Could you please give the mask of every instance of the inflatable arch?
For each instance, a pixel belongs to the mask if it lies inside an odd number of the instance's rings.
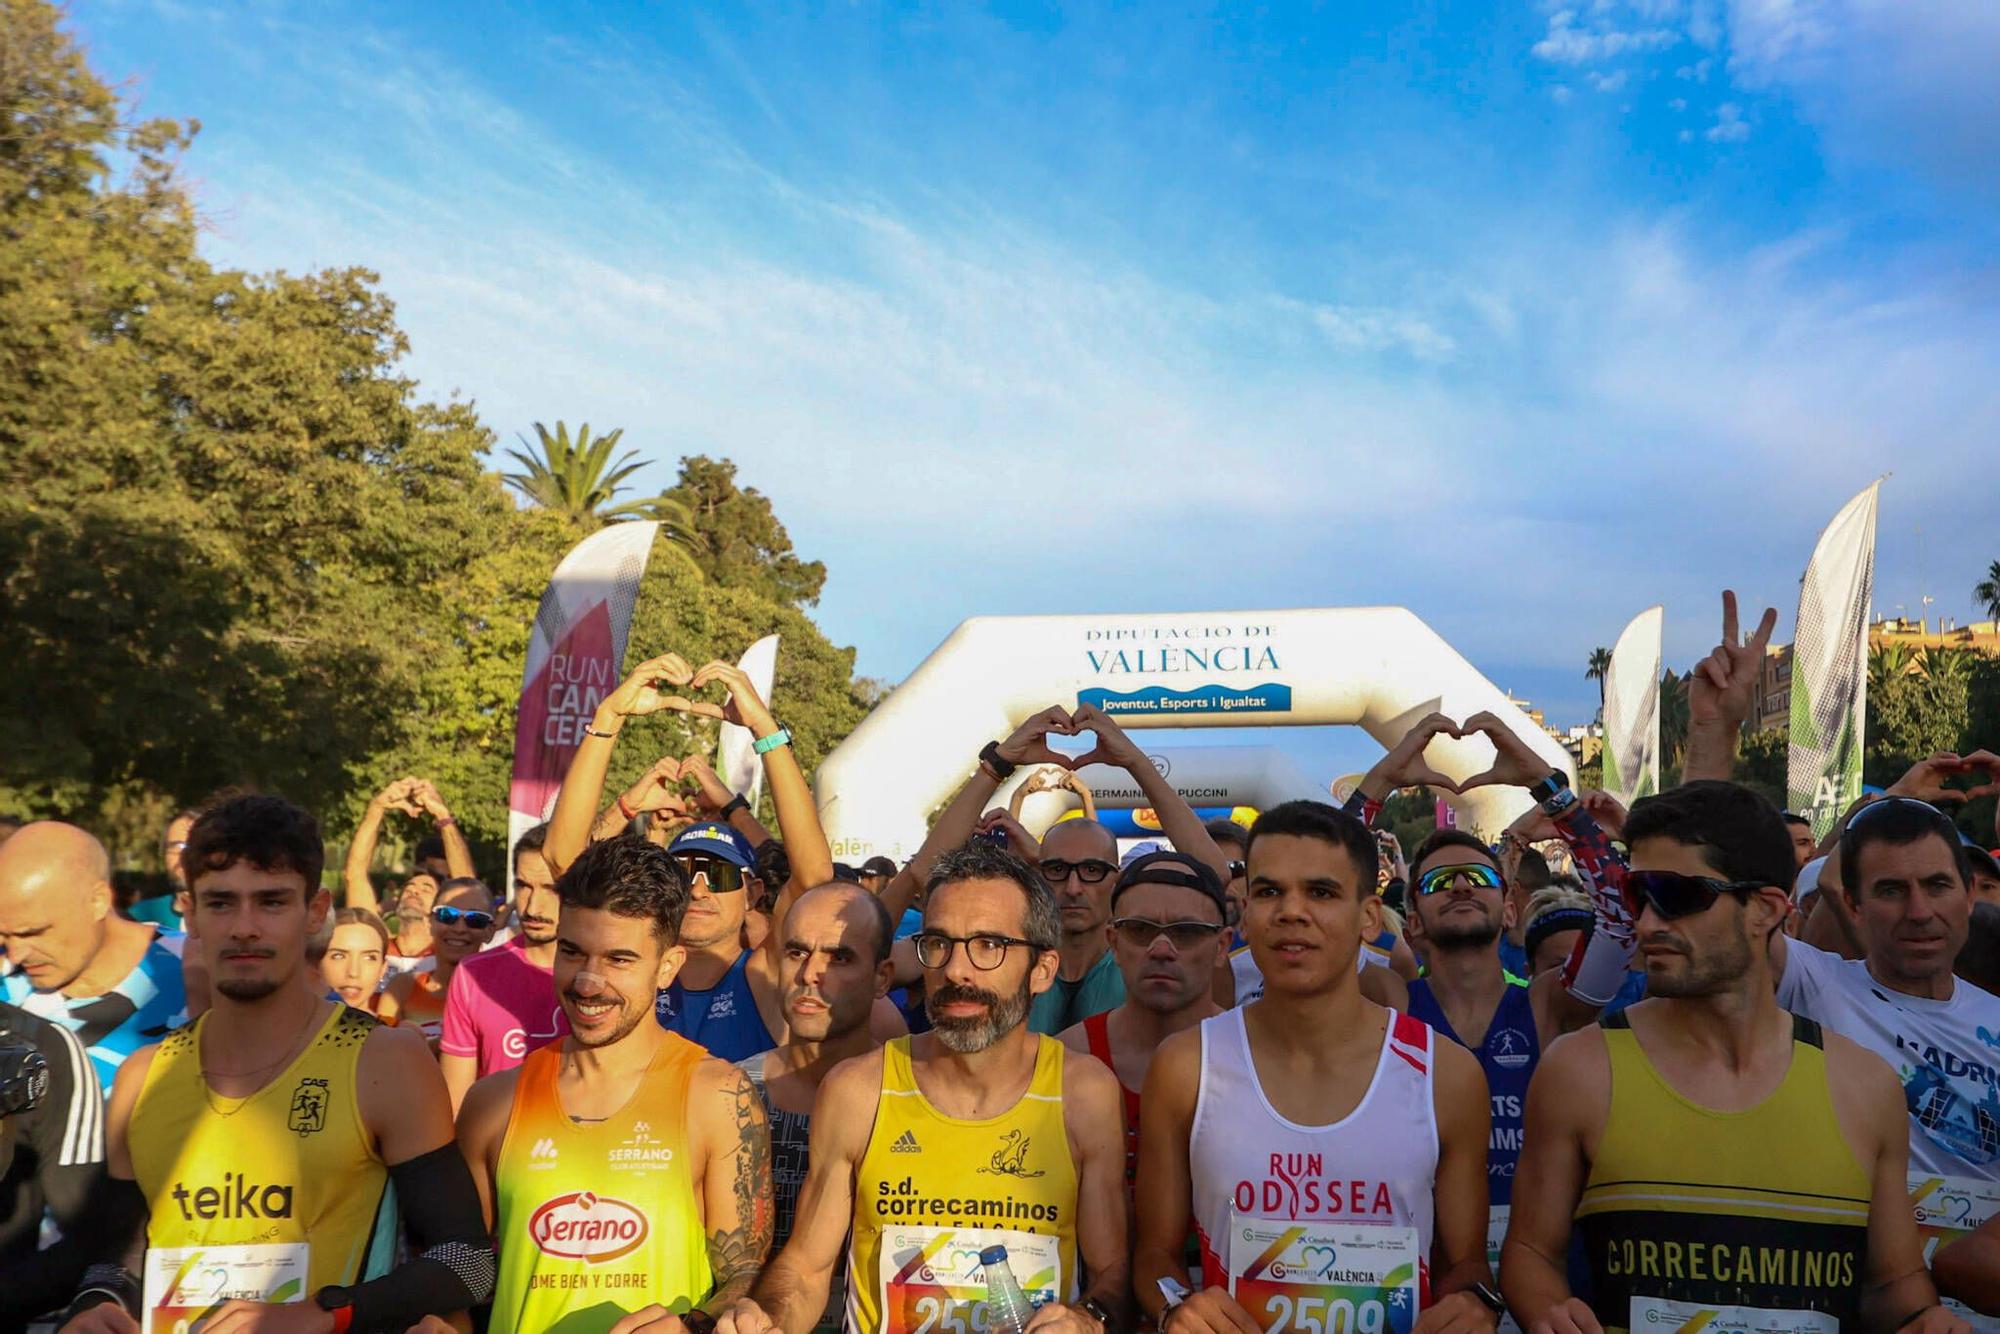
[[[1265,809],[1286,800],[1301,798],[1327,799],[1327,789],[1309,778],[1286,753],[1274,746],[1146,746],[1149,760],[1191,806],[1207,814],[1227,816],[1234,807]],[[1079,771],[1102,815],[1126,837],[1157,837],[1157,826],[1130,827],[1130,822],[1111,818],[1149,805],[1139,787],[1124,770],[1092,764]],[[1038,837],[1067,811],[1082,809],[1079,797],[1065,791],[1029,794],[1022,807],[1022,823]],[[1014,793],[1039,766],[1027,766],[1001,786],[992,804],[1007,807]]]
[[[966,620],[821,763],[816,798],[836,858],[853,863],[873,854],[910,857],[923,840],[928,815],[949,798],[970,771],[980,747],[1049,704],[1093,703],[1128,727],[1359,725],[1386,747],[1432,709],[1460,719],[1485,709],[1502,717],[1555,769],[1574,773],[1570,755],[1426,624],[1405,608],[1380,607],[1154,615],[987,617]],[[1449,798],[1462,826],[1495,835],[1528,805],[1519,789],[1492,787]],[[1457,780],[1490,764],[1493,747],[1482,738],[1440,739],[1427,752],[1435,768]]]

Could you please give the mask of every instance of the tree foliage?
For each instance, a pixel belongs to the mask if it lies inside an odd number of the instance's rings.
[[[2000,625],[2000,559],[1990,563],[1985,578],[1975,585],[1973,592],[1974,603],[1983,610],[1989,619]]]
[[[536,603],[555,562],[605,514],[516,506],[481,459],[494,440],[469,403],[425,401],[400,366],[408,346],[374,274],[356,268],[260,275],[213,267],[199,255],[195,205],[176,169],[197,128],[170,121],[130,122],[42,0],[0,0],[0,505],[0,613],[9,629],[8,689],[0,695],[0,810],[79,819],[127,851],[155,847],[162,813],[230,783],[282,791],[316,810],[337,838],[378,784],[407,771],[435,776],[472,834],[499,841],[520,675]],[[775,702],[812,763],[859,718],[850,651],[832,647],[798,608],[817,598],[825,568],[799,559],[765,497],[735,485],[733,463],[688,459],[677,498],[702,508],[702,580],[687,559],[653,560],[632,631],[633,651],[734,657],[765,632],[783,633]],[[620,763],[640,764],[643,736],[621,747]]]
[[[566,423],[559,420],[553,433],[540,422],[533,423],[540,455],[522,450],[508,450],[508,454],[524,471],[504,475],[503,481],[534,505],[586,522],[611,522],[633,519],[648,519],[661,522],[668,536],[684,541],[693,522],[685,505],[665,495],[618,503],[626,479],[647,465],[630,449],[613,461],[610,455],[624,434],[622,427],[593,438],[588,423],[582,424],[573,440]]]

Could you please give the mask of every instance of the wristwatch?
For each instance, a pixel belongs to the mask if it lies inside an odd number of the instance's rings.
[[[1477,1283],[1465,1290],[1476,1298],[1497,1316],[1506,1316],[1507,1307],[1504,1299],[1499,1293],[1484,1283]]]
[[[1110,1311],[1094,1297],[1085,1297],[1075,1304],[1076,1309],[1089,1315],[1108,1331],[1112,1329],[1112,1317]]]
[[[727,822],[736,810],[748,810],[749,804],[743,795],[737,794],[722,806],[718,814],[720,820]]]
[[[780,723],[777,730],[768,736],[753,741],[753,751],[760,756],[792,742],[792,734],[788,727]]]
[[[991,771],[998,780],[1004,781],[1014,773],[1018,766],[999,755],[999,741],[995,740],[987,743],[979,753],[979,761]]]
[[[1570,787],[1567,776],[1557,770],[1529,787],[1529,794],[1544,814],[1552,819],[1562,816],[1578,804],[1578,797]]]

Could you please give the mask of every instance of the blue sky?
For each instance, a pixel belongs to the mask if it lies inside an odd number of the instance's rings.
[[[801,551],[831,566],[818,620],[870,675],[899,679],[968,614],[1408,604],[1494,678],[1569,723],[1596,708],[1583,661],[1647,603],[1667,604],[1667,659],[1682,667],[1715,642],[1717,588],[1780,606],[1788,638],[1798,578],[1817,531],[1850,494],[1884,471],[1877,609],[1969,615],[1971,587],[2000,548],[2000,249],[2000,6],[1932,0],[1640,0],[1518,5],[1118,6],[358,5],[76,0],[71,26],[149,113],[202,120],[191,161],[215,260],[260,269],[368,264],[396,300],[427,392],[468,396],[507,442],[537,419],[623,426],[664,486],[682,453],[727,454],[775,503]],[[1371,744],[1333,732],[1285,739],[1318,771],[1366,761]]]

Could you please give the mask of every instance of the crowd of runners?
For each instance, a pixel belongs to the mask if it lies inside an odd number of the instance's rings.
[[[407,778],[371,802],[332,894],[316,819],[277,795],[226,794],[175,820],[164,833],[175,896],[119,909],[104,848],[79,826],[33,822],[0,841],[0,1331],[396,1331],[997,1334],[1158,1328],[1173,1333],[1642,1329],[1943,1331],[1999,1324],[2000,1000],[1982,988],[2000,956],[2000,866],[1957,829],[1951,804],[2000,788],[2000,756],[1935,755],[1825,834],[1729,779],[1771,619],[1744,643],[1727,597],[1722,642],[1692,675],[1685,782],[1631,805],[1575,789],[1493,714],[1419,719],[1342,805],[1292,800],[1242,825],[1202,821],[1111,718],[1054,704],[964,760],[967,779],[909,862],[836,866],[787,730],[740,670],[665,654],[642,663],[597,709],[548,820],[513,849],[510,887],[485,884],[439,788]],[[1494,840],[1442,828],[1406,855],[1375,828],[1392,792],[1448,782],[1423,757],[1433,738],[1481,734],[1496,752],[1480,783],[1522,788],[1528,813]],[[700,758],[661,760],[621,794],[603,790],[625,724],[707,695],[757,740],[775,831]],[[1131,851],[1087,814],[1031,834],[995,794],[1020,769],[1075,783],[1051,738],[1082,735],[1144,790],[1163,837]],[[393,812],[430,824],[392,901],[369,878],[380,829]]]

